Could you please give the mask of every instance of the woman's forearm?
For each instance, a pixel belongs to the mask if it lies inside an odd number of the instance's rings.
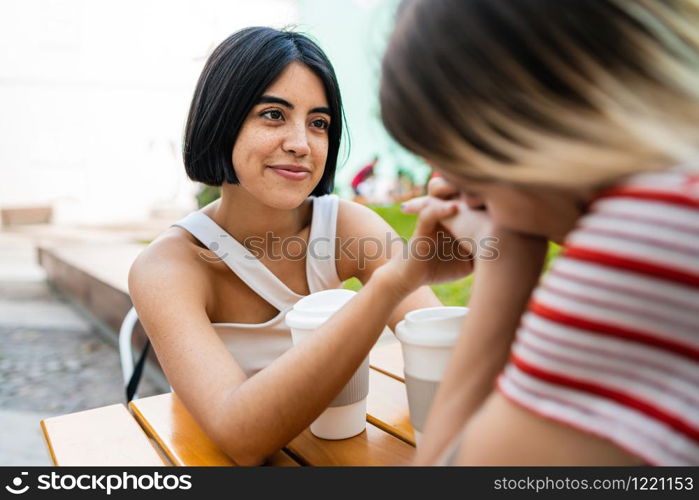
[[[454,437],[492,391],[495,379],[502,370],[509,356],[510,347],[521,317],[540,274],[545,253],[545,242],[526,241],[505,249],[497,260],[477,263],[472,295],[469,304],[469,310],[449,365],[436,396],[425,427],[424,437],[416,458],[416,464],[432,464],[449,442]]]
[[[327,406],[350,378],[369,352],[384,328],[391,313],[410,291],[398,285],[395,278],[380,268],[357,295],[306,340],[285,353],[263,370],[230,391],[217,412],[220,420],[215,427],[218,431],[217,441],[232,458],[241,465],[255,464],[283,446],[311,423]]]

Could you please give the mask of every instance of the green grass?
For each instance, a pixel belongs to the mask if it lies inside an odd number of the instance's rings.
[[[403,213],[400,209],[400,204],[387,205],[389,206],[368,206],[384,219],[402,238],[409,239],[414,232],[417,220],[417,215],[408,215]]]
[[[450,306],[461,306],[466,305],[470,297],[473,275],[454,282],[432,285],[431,287],[435,294],[443,304]],[[392,226],[401,237],[409,239],[415,228],[417,216],[413,215],[406,215],[401,212],[399,204],[387,206],[369,206],[378,214]],[[547,270],[553,258],[558,255],[560,251],[560,247],[554,243],[550,243],[545,266]],[[362,284],[358,279],[353,278],[345,282],[344,288],[357,291],[361,288]]]

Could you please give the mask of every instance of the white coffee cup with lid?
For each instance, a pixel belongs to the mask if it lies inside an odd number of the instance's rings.
[[[453,348],[458,338],[468,308],[443,306],[419,309],[409,312],[396,328],[396,335],[401,344],[404,362],[405,382],[411,422],[418,445],[429,410],[452,354]]]
[[[316,437],[335,440],[349,438],[361,433],[366,427],[366,399],[369,387],[369,355],[365,359],[352,377],[323,413],[311,424],[310,430]],[[299,300],[286,315],[286,322],[291,330],[292,340],[295,345],[301,343],[311,335],[337,311],[345,305],[357,292],[343,289],[332,289],[311,294]]]

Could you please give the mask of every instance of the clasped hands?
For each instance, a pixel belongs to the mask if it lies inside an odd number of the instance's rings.
[[[404,213],[419,215],[415,231],[402,255],[394,254],[386,265],[407,289],[411,290],[423,285],[453,281],[469,275],[483,262],[498,260],[501,256],[501,250],[506,247],[518,247],[521,240],[532,240],[530,236],[510,231],[495,224],[489,214],[486,206],[481,209],[470,209],[460,191],[440,176],[429,180],[427,195],[407,201],[401,206]],[[545,255],[546,241],[540,237],[534,243]]]

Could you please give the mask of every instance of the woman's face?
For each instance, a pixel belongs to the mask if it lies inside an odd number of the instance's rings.
[[[441,171],[444,179],[460,192],[459,198],[470,210],[485,210],[495,225],[516,232],[544,237],[561,244],[567,233],[571,230],[582,213],[584,199],[581,195],[557,189],[545,187],[526,189],[493,182],[477,182],[464,180],[451,173]]]
[[[241,187],[266,205],[281,209],[297,208],[307,197],[319,182],[323,174],[328,151],[328,130],[330,123],[330,111],[322,80],[302,63],[292,62],[265,91],[244,121],[232,151],[232,162]]]

